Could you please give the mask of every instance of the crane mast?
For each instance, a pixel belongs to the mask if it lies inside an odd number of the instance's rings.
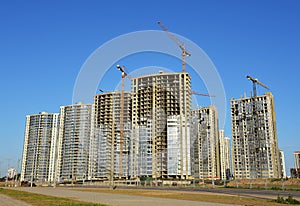
[[[169,36],[180,48],[182,51],[182,72],[186,72],[186,58],[187,56],[191,56],[191,54],[190,53],[186,51],[184,44],[179,42],[177,38],[172,34],[162,22],[158,21],[158,23],[162,28]]]
[[[125,77],[129,75],[125,72],[125,70],[124,66],[117,65],[117,69],[122,72],[122,81],[121,98],[121,103],[120,120],[120,151],[119,156],[120,154],[119,161],[119,178],[122,178],[123,167],[122,166],[123,147],[124,131],[124,95],[125,81]]]

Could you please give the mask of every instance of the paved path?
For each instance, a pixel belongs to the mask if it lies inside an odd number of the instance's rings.
[[[25,188],[12,188],[15,189],[35,193],[60,197],[64,197],[78,200],[87,202],[100,203],[109,205],[114,206],[151,206],[155,205],[164,206],[178,206],[182,205],[187,206],[230,206],[227,204],[222,204],[205,202],[182,200],[174,200],[163,198],[157,198],[136,196],[115,194],[111,194],[95,192],[86,192],[80,191],[64,188],[55,188],[43,187],[45,188],[40,187],[30,188],[31,187]]]
[[[0,206],[30,206],[30,205],[24,202],[17,200],[5,195],[1,194],[0,195]]]

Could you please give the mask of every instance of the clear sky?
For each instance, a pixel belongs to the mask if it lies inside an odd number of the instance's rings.
[[[156,23],[159,19],[173,32],[181,35],[193,41],[204,50],[214,63],[222,79],[226,93],[228,108],[230,97],[238,98],[245,92],[249,95],[253,85],[244,77],[249,74],[270,87],[275,99],[279,145],[285,152],[287,168],[293,167],[293,151],[300,150],[298,119],[300,114],[298,104],[300,97],[298,90],[299,86],[300,66],[300,2],[296,0],[251,0],[203,1],[199,0],[147,1],[57,1],[20,1],[0,1],[0,64],[1,74],[0,78],[1,96],[0,109],[1,113],[0,124],[0,175],[4,175],[9,160],[11,166],[17,167],[17,159],[21,160],[25,125],[25,116],[43,111],[54,112],[59,112],[59,106],[71,104],[74,84],[81,67],[94,50],[109,40],[125,33],[143,30],[162,30]],[[123,59],[122,63],[129,68],[153,65],[165,66],[163,56],[157,57],[153,54],[145,54],[134,58]],[[107,79],[101,83],[101,88],[112,91],[119,82],[119,72],[115,70],[107,73]],[[180,71],[181,67],[180,61],[166,56],[166,60]],[[231,127],[228,109],[225,130],[225,134],[231,137]],[[207,92],[200,81],[192,82],[192,86],[201,92]],[[210,103],[207,99],[198,97],[199,104],[205,106]],[[266,91],[262,88],[258,88],[259,95]]]

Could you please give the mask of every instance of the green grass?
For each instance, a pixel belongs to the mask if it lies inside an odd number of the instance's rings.
[[[66,198],[55,197],[51,196],[44,195],[32,193],[21,191],[6,189],[0,188],[0,193],[11,197],[14,199],[20,200],[35,206],[57,206],[55,205],[62,206],[104,206],[106,205],[102,204],[83,202]]]

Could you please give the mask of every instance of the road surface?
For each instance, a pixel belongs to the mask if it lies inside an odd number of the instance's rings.
[[[14,189],[34,193],[60,197],[63,197],[87,202],[100,203],[113,206],[151,206],[155,205],[164,206],[175,206],[179,205],[190,206],[229,206],[228,204],[212,203],[195,201],[167,199],[165,198],[157,198],[136,196],[128,195],[112,194],[96,192],[81,191],[75,190],[68,188],[62,188],[58,187],[54,188],[48,187],[32,187],[34,188],[26,187],[21,187],[17,188],[11,188]]]

